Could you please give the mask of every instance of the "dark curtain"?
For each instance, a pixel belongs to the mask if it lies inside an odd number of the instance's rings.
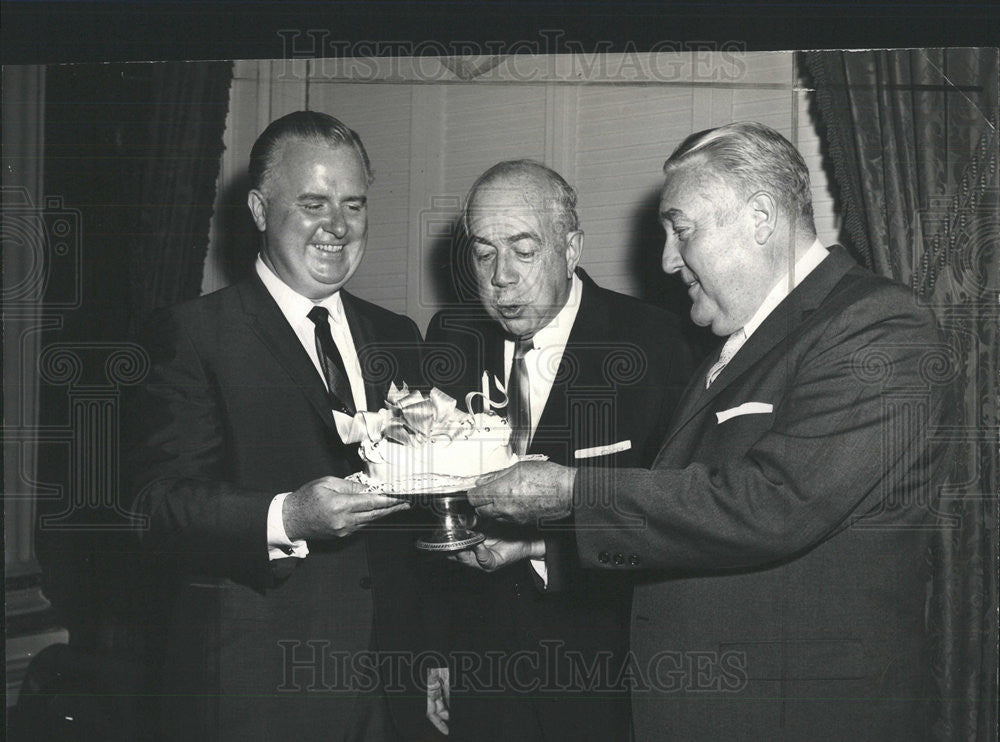
[[[58,241],[46,255],[41,353],[34,365],[40,378],[39,424],[53,435],[39,433],[36,547],[43,569],[43,587],[74,646],[94,651],[131,653],[133,634],[129,618],[134,590],[131,526],[119,487],[122,399],[143,367],[142,352],[129,340],[150,307],[198,296],[227,113],[231,63],[191,64],[107,64],[53,65],[46,69],[44,135],[45,218],[59,226]]]
[[[932,307],[951,346],[956,383],[961,386],[961,422],[954,430],[936,431],[956,441],[954,466],[942,506],[949,517],[935,532],[932,560],[933,580],[928,609],[932,671],[938,686],[933,738],[950,740],[995,739],[997,724],[998,447],[998,362],[1000,202],[998,195],[998,52],[995,48],[846,52],[813,52],[804,54],[840,196],[847,239],[873,270],[910,286],[920,302]]]
[[[140,203],[138,231],[132,242],[130,273],[130,295],[133,312],[133,327],[139,327],[152,310],[199,296],[223,144],[223,136],[228,108],[228,93],[233,73],[232,62],[166,63],[153,65],[152,76],[153,107],[148,144],[139,185]]]
[[[130,241],[129,281],[132,337],[138,336],[152,311],[200,296],[218,179],[233,71],[232,62],[205,63],[168,63],[152,65],[151,79],[152,107],[148,130],[147,149],[143,156],[138,183],[137,231]],[[170,575],[161,574],[135,554],[136,567],[130,575],[128,614],[121,627],[130,644],[140,648],[147,674],[144,689],[156,694],[165,647],[164,616],[170,612],[173,598]],[[149,721],[156,715],[156,707],[141,703],[136,717]],[[142,731],[148,733],[156,724],[143,724]],[[125,429],[122,437],[127,443],[129,431]]]
[[[187,64],[139,64],[53,65],[46,69],[44,152],[45,224],[52,224],[53,243],[45,258],[40,353],[33,365],[40,377],[38,451],[36,549],[42,568],[42,587],[52,604],[53,622],[69,630],[69,647],[54,650],[28,669],[36,694],[21,695],[20,733],[9,732],[10,739],[57,739],[46,724],[77,720],[60,738],[139,741],[143,727],[137,720],[150,720],[148,677],[142,671],[160,652],[156,640],[166,616],[160,587],[141,566],[120,474],[125,398],[144,373],[143,351],[132,340],[134,331],[152,308],[199,296],[220,161],[232,70],[231,63]]]

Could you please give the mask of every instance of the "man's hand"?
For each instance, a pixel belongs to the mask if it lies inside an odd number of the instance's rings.
[[[540,559],[545,556],[545,544],[543,539],[508,540],[504,539],[487,537],[484,541],[476,545],[471,549],[465,549],[454,553],[448,556],[450,560],[459,562],[469,567],[486,572],[492,572],[504,566],[527,558]]]
[[[442,734],[447,736],[450,732],[447,723],[449,719],[450,687],[449,669],[445,667],[427,669],[427,694],[426,717]]]
[[[528,461],[519,463],[496,476],[487,476],[480,480],[480,485],[468,491],[468,500],[476,508],[478,516],[503,521],[510,521],[524,525],[533,524],[542,519],[559,519],[570,515],[576,470],[549,462]]]
[[[282,510],[283,523],[289,539],[293,541],[303,539],[342,537],[349,535],[367,523],[395,512],[409,508],[409,503],[383,495],[365,492],[362,485],[334,477],[324,477],[305,484],[285,498]]]

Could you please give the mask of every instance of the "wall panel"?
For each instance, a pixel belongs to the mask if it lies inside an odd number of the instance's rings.
[[[212,238],[203,285],[205,291],[225,285],[231,278],[225,267],[236,243],[252,251],[256,239],[245,213],[245,166],[250,147],[258,132],[275,116],[303,107],[328,111],[360,132],[370,153],[376,178],[370,194],[370,233],[367,257],[349,286],[356,294],[413,317],[422,328],[450,293],[448,269],[449,246],[461,202],[476,176],[499,160],[529,156],[557,168],[578,190],[581,221],[586,237],[582,264],[601,284],[634,295],[658,296],[666,280],[657,271],[663,236],[656,217],[662,162],[689,133],[735,120],[759,120],[779,130],[799,146],[810,168],[817,226],[824,242],[835,242],[840,224],[824,163],[820,137],[809,106],[809,93],[798,80],[792,53],[737,54],[680,54],[648,67],[675,75],[663,81],[626,84],[558,73],[569,63],[531,65],[520,59],[517,70],[538,70],[531,83],[503,81],[513,73],[502,64],[479,81],[422,80],[416,67],[398,59],[386,68],[385,79],[378,79],[375,60],[365,68],[365,83],[345,80],[343,70],[305,61],[237,63]]]
[[[369,235],[365,258],[349,285],[350,291],[396,312],[406,313],[407,257],[411,155],[410,129],[411,113],[411,86],[390,84],[356,84],[326,81],[323,77],[312,77],[309,94],[310,108],[333,115],[358,132],[368,151],[375,177],[369,193]]]
[[[582,264],[597,281],[606,287],[636,295],[643,293],[642,281],[651,255],[659,250],[663,238],[656,219],[656,211],[662,164],[669,151],[691,131],[695,90],[689,86],[669,86],[665,87],[596,85],[583,88],[579,96],[575,145],[576,179],[582,228],[586,231]]]

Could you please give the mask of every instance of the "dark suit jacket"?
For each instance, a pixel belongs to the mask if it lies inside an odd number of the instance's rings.
[[[528,659],[492,681],[484,664],[479,673],[453,668],[451,726],[455,740],[492,740],[511,733],[510,717],[534,717],[548,740],[615,740],[627,735],[627,701],[618,677],[626,646],[630,584],[578,567],[571,523],[562,523],[545,530],[550,586],[562,589],[542,594],[536,587],[537,577],[526,560],[489,575],[465,570],[454,578],[449,590],[458,604],[451,649],[472,652],[481,660],[499,651],[509,659],[519,650],[534,653],[540,668],[527,670]],[[581,270],[583,285],[580,307],[552,388],[529,449],[559,463],[603,473],[617,466],[649,466],[672,417],[679,395],[692,370],[691,354],[672,314],[635,299],[600,288]],[[437,386],[454,390],[460,399],[469,390],[480,388],[483,368],[500,381],[504,379],[502,328],[479,309],[473,313],[439,312],[428,328],[426,351],[429,369],[438,370]],[[574,452],[628,441],[631,446],[614,453],[577,459]],[[596,660],[596,671],[589,681],[583,677]],[[519,735],[531,733],[515,726]]]
[[[266,525],[268,507],[274,496],[326,475],[344,476],[360,469],[354,446],[344,446],[337,434],[323,382],[285,318],[257,277],[162,313],[150,334],[151,373],[133,408],[134,439],[127,460],[135,509],[149,517],[148,527],[141,535],[144,554],[176,577],[176,599],[171,613],[152,629],[168,635],[163,685],[165,738],[171,739],[334,739],[354,713],[359,692],[369,688],[376,675],[367,666],[349,666],[372,647],[399,649],[405,607],[416,600],[410,538],[398,531],[364,529],[346,538],[310,541],[308,558],[268,561]],[[368,409],[379,409],[391,380],[419,383],[420,335],[413,322],[343,292],[344,309],[362,365]],[[345,660],[356,683],[343,683]]]
[[[577,495],[598,491],[613,497],[614,509],[586,504],[575,509],[580,557],[589,565],[617,571],[640,571],[631,618],[631,647],[640,679],[633,684],[632,703],[636,740],[800,739],[875,740],[923,738],[922,638],[925,604],[925,554],[930,528],[937,526],[932,476],[944,470],[944,448],[933,443],[934,430],[946,412],[948,362],[929,311],[917,307],[906,289],[860,269],[841,248],[836,248],[759,327],[707,392],[703,388],[710,357],[695,376],[652,470],[617,470],[609,487],[586,471],[576,481]],[[771,412],[746,408],[733,417],[718,416],[753,401],[773,406]],[[645,525],[626,530],[631,514],[641,514]]]

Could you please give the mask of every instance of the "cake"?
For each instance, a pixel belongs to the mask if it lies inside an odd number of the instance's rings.
[[[492,413],[474,415],[471,425],[460,428],[453,438],[443,437],[413,444],[403,444],[387,439],[363,442],[361,448],[362,457],[369,477],[382,483],[391,484],[427,477],[445,477],[472,478],[509,467],[517,461],[510,448],[511,430],[506,420]]]
[[[491,410],[498,405],[491,402],[485,393],[473,392],[466,396],[466,412],[461,411],[453,398],[434,388],[428,394],[391,385],[385,407],[377,413],[358,413],[364,420],[366,434],[361,440],[360,452],[368,478],[391,489],[406,488],[417,489],[467,485],[481,475],[507,468],[518,461],[510,446],[511,429],[507,420]],[[483,397],[483,412],[471,413],[475,397]]]

